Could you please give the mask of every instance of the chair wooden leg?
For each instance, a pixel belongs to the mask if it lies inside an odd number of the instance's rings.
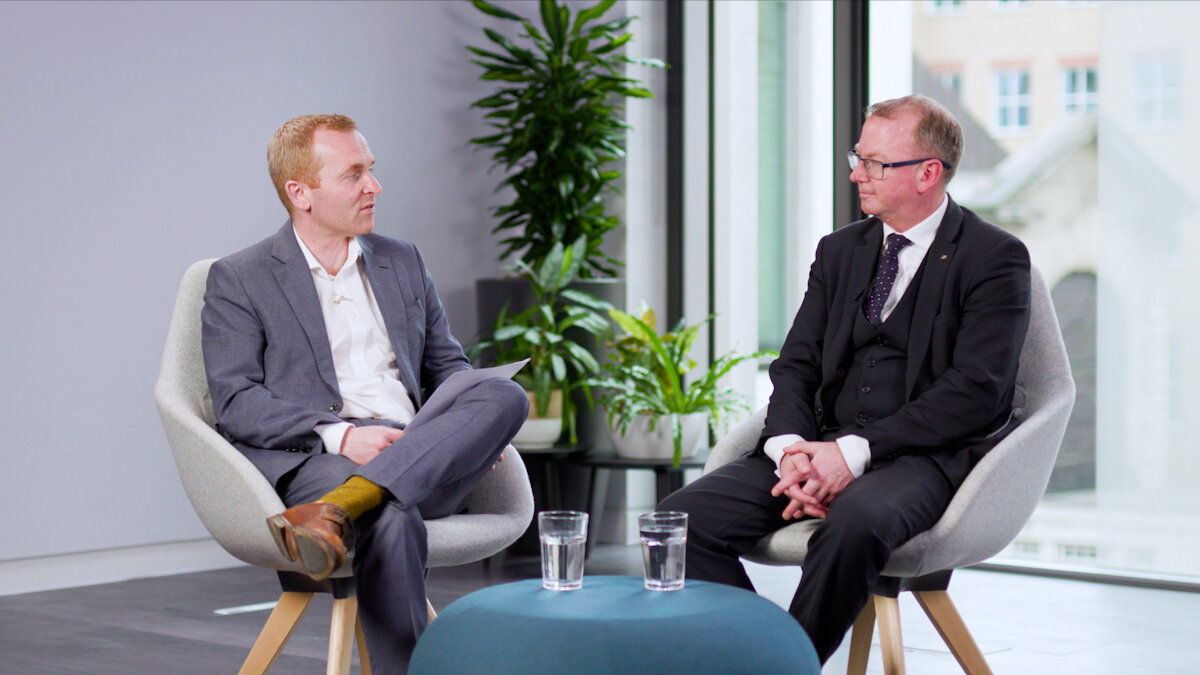
[[[431,622],[437,618],[437,613],[427,597],[427,602],[428,620]]]
[[[874,599],[879,629],[885,675],[904,675],[905,671],[898,599],[876,595]]]
[[[360,664],[362,675],[372,675],[369,656],[365,639],[365,635],[363,631],[361,621],[356,614],[355,628]]]
[[[850,652],[846,675],[865,675],[870,652],[870,648],[876,616],[873,596],[867,602],[854,624],[851,633]]]
[[[913,594],[967,675],[991,675],[991,671],[978,647],[946,591],[920,591]]]
[[[290,637],[314,597],[314,593],[298,592],[283,592],[275,608],[272,612],[239,671],[239,675],[261,675],[266,673]]]
[[[349,675],[351,655],[354,638],[357,613],[357,598],[352,596],[347,598],[334,599],[330,627],[330,634],[326,675]]]

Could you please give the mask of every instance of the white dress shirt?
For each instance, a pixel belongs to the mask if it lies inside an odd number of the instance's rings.
[[[407,423],[415,416],[415,408],[404,385],[400,381],[396,357],[381,313],[365,273],[360,246],[356,238],[349,241],[347,260],[336,274],[332,275],[322,266],[297,234],[297,240],[311,270],[323,315],[332,354],[338,387],[344,403],[338,415],[343,418],[381,418]],[[318,424],[314,430],[322,437],[327,452],[338,454],[345,434],[354,425],[347,423]]]
[[[888,297],[881,311],[881,320],[886,320],[899,302],[913,279],[934,239],[948,206],[949,199],[946,195],[937,209],[927,218],[902,233],[912,243],[901,250],[898,256],[898,272]],[[862,475],[870,463],[870,453],[869,442],[861,436],[850,434],[835,439],[848,467],[855,478]],[[778,466],[783,456],[785,447],[804,440],[799,434],[783,434],[769,438],[764,445],[764,451]],[[889,225],[883,222],[883,243],[881,247],[880,258],[884,253],[888,236],[897,231]]]

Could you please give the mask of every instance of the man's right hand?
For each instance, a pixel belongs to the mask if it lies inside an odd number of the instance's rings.
[[[805,515],[824,517],[828,510],[812,495],[803,491],[802,486],[812,473],[812,467],[808,456],[802,453],[787,453],[782,458],[779,465],[780,480],[772,489],[772,496],[786,495],[790,499],[781,516],[787,520]]]
[[[404,431],[386,426],[372,425],[360,427],[351,427],[343,437],[340,453],[355,463],[361,466],[369,462],[383,450],[404,435]]]

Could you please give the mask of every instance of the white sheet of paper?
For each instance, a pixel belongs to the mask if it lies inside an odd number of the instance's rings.
[[[511,379],[530,359],[493,367],[460,371],[454,373],[438,387],[417,412],[413,419],[405,426],[409,429],[444,412],[462,392],[478,383],[488,379],[496,378]]]

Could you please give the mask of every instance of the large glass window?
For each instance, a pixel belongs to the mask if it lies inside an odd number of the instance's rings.
[[[872,69],[880,58],[894,66],[900,49],[912,52],[911,90],[942,100],[960,117],[966,131],[966,154],[949,192],[956,201],[1022,238],[1050,285],[1077,387],[1077,401],[1042,504],[1001,560],[1160,575],[1196,575],[1195,559],[1200,553],[1200,452],[1194,451],[1192,414],[1200,400],[1200,354],[1193,348],[1200,325],[1200,300],[1188,291],[1193,273],[1184,256],[1198,247],[1200,186],[1180,176],[1178,158],[1200,154],[1200,114],[1189,103],[1190,92],[1200,91],[1200,52],[1189,27],[1200,24],[1200,4],[1167,2],[1022,2],[1022,11],[998,12],[998,3],[965,3],[961,13],[949,15],[925,11],[923,3],[910,4],[911,35],[896,35],[894,19],[871,35]],[[961,64],[960,91],[948,90],[933,73],[948,63]],[[870,11],[895,14],[897,3],[875,2]],[[892,83],[872,81],[873,94]]]
[[[714,4],[713,68],[714,72],[712,274],[715,350],[779,350],[803,295],[817,240],[832,230],[832,108],[832,2],[794,2],[787,0],[764,0],[760,2],[718,2]],[[752,365],[731,374],[730,385],[751,396],[755,406],[764,405],[771,389],[763,368],[754,374]],[[686,172],[706,171],[706,167],[689,163]],[[696,279],[701,271],[692,265],[686,272]],[[690,228],[689,239],[705,236]]]

